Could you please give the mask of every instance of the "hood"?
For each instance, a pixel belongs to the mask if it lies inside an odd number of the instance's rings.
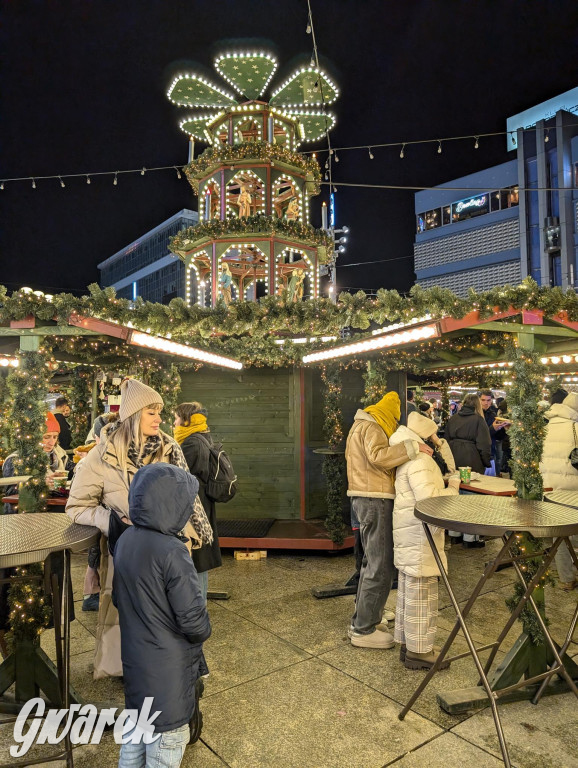
[[[389,446],[397,445],[407,440],[410,440],[419,442],[423,442],[422,438],[406,426],[401,424],[396,431],[389,440]]]
[[[551,407],[544,415],[550,422],[554,419],[568,420],[578,422],[578,412],[563,402],[552,405]]]
[[[365,420],[377,423],[373,416],[361,409],[358,409],[355,415],[354,420],[354,421],[361,420]]]
[[[459,410],[458,415],[463,417],[472,415],[473,414],[477,413],[476,408],[475,410],[474,406],[469,405],[465,405]]]
[[[135,525],[155,530],[168,535],[176,535],[181,532],[193,511],[194,500],[199,488],[198,480],[187,471],[170,464],[159,462],[142,467],[136,473],[129,489],[129,511],[130,519]]]

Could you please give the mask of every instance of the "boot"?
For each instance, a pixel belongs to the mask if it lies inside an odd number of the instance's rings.
[[[407,669],[418,670],[429,670],[434,664],[439,655],[439,649],[435,647],[432,651],[425,653],[418,653],[406,650],[405,655],[404,665]],[[450,662],[444,659],[439,669],[445,669],[450,666]]]

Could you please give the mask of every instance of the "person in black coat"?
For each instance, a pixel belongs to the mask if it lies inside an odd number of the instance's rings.
[[[122,745],[119,766],[136,764],[138,758],[147,765],[173,749],[175,760],[169,764],[178,766],[190,737],[189,723],[197,706],[199,667],[202,657],[202,643],[210,637],[211,629],[205,601],[201,593],[197,573],[185,543],[187,539],[182,532],[191,515],[199,482],[185,470],[167,463],[154,463],[142,467],[135,475],[129,490],[129,512],[132,525],[118,539],[114,552],[113,600],[119,611],[126,709],[147,713],[145,698],[153,697],[148,716],[159,713],[151,727],[162,736],[152,743],[128,743]],[[140,723],[130,722],[129,727],[136,726],[134,736],[142,736]],[[151,728],[143,727],[145,734]]]
[[[209,478],[209,446],[213,443],[207,421],[207,412],[199,402],[180,403],[175,410],[174,437],[181,447],[190,472],[199,480],[199,497],[203,506],[213,532],[213,542],[209,545],[204,545],[201,549],[193,551],[193,559],[200,578],[201,588],[206,598],[208,587],[208,571],[221,566],[222,562],[218,535],[215,502],[206,495],[206,484]]]
[[[70,406],[68,400],[64,397],[61,396],[56,399],[55,404],[55,410],[54,415],[58,422],[60,427],[59,442],[60,447],[65,451],[67,451],[71,448],[72,438],[71,428],[67,418],[71,412]]]
[[[445,428],[445,438],[449,445],[455,460],[456,467],[465,466],[470,466],[473,471],[483,474],[486,468],[491,466],[491,451],[492,447],[489,429],[484,418],[479,397],[475,394],[468,394],[464,399],[460,411],[449,419]]]

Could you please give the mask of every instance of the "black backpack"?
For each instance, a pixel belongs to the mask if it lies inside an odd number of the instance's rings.
[[[220,443],[210,443],[204,436],[200,435],[203,438],[207,445],[209,453],[209,476],[205,488],[205,492],[208,498],[215,502],[221,503],[225,503],[233,499],[237,491],[237,477],[230,459]]]

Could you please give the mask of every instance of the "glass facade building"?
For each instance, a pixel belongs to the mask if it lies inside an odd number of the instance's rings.
[[[186,227],[195,225],[198,221],[198,215],[195,211],[184,209],[173,216],[98,265],[101,275],[100,282],[103,287],[113,286],[119,297],[134,300],[139,296],[148,301],[166,303],[176,297],[185,298],[185,268],[183,262],[168,250],[169,239]]]
[[[418,284],[424,287],[442,286],[464,296],[470,286],[479,292],[506,283],[516,284],[529,275],[541,285],[575,287],[578,249],[578,119],[568,107],[530,123],[523,121],[508,136],[508,147],[516,155],[512,160],[477,173],[453,180],[434,189],[415,193],[416,232],[414,248],[415,270]]]

